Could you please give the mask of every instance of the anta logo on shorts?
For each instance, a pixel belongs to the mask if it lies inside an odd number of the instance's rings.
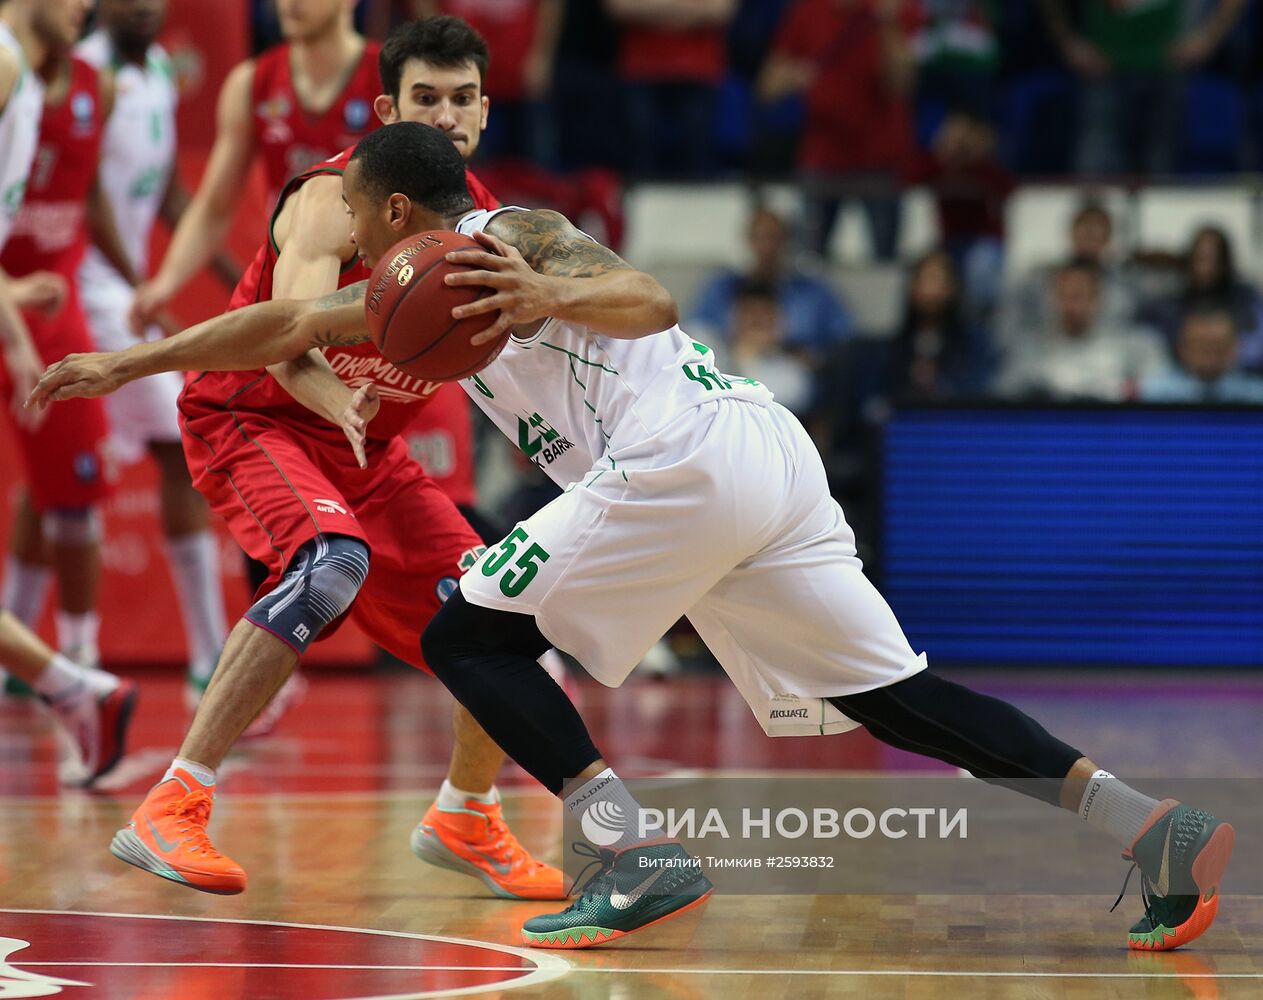
[[[331,499],[321,498],[313,498],[313,503],[318,511],[322,513],[348,515],[347,509],[338,502]]]
[[[538,466],[550,464],[575,445],[550,426],[538,413],[531,415],[529,421],[519,418],[519,446],[523,454]]]

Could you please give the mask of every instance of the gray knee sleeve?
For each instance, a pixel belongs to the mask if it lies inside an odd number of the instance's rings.
[[[247,619],[276,636],[302,654],[323,629],[349,609],[365,580],[369,567],[369,550],[362,541],[346,536],[321,534],[303,545],[275,589],[258,600],[245,614]]]

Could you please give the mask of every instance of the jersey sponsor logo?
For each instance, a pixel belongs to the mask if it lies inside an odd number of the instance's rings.
[[[282,94],[276,94],[262,101],[257,105],[256,112],[258,116],[268,122],[278,122],[289,116],[291,108],[288,98]]]
[[[335,513],[345,515],[349,514],[347,509],[338,502],[334,500],[325,498],[313,498],[313,503],[318,511],[325,513]]]
[[[73,120],[72,133],[79,135],[90,133],[95,125],[95,109],[96,105],[94,97],[90,92],[80,91],[71,96],[70,109]]]
[[[573,448],[574,444],[549,425],[539,414],[535,412],[528,420],[518,419],[518,440],[519,446],[524,455],[540,467],[550,464],[566,452]]]
[[[334,371],[349,387],[358,388],[371,382],[376,382],[382,399],[396,403],[409,403],[429,398],[442,384],[409,376],[378,355],[358,355],[330,352],[327,356]]]
[[[360,98],[355,98],[348,101],[344,110],[344,118],[347,128],[356,131],[360,131],[368,124],[370,117],[370,106],[368,102]]]
[[[327,151],[322,148],[318,149],[313,147],[300,144],[288,146],[286,153],[286,164],[291,176],[304,172],[325,160]]]

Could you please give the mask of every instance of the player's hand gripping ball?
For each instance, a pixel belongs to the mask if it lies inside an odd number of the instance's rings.
[[[394,246],[374,267],[365,298],[366,323],[372,340],[383,357],[410,376],[436,382],[456,381],[480,371],[495,359],[509,339],[510,330],[486,344],[471,345],[471,338],[497,321],[498,312],[456,320],[450,310],[496,292],[493,288],[477,285],[449,286],[444,281],[445,275],[479,268],[447,262],[444,255],[452,250],[484,249],[475,239],[452,231],[432,231],[409,237]]]

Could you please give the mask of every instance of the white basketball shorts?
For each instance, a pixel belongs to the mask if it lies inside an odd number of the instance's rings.
[[[596,469],[492,546],[460,581],[465,598],[475,605],[534,615],[542,634],[557,648],[572,654],[601,683],[616,687],[679,616],[686,615],[732,679],[769,735],[823,735],[856,727],[824,699],[884,687],[925,669],[925,656],[914,654],[888,605],[862,573],[852,534],[837,503],[829,495],[821,457],[801,424],[782,406],[723,398],[689,411],[651,438],[613,453],[614,469]]]
[[[165,372],[129,383],[105,398],[110,428],[111,453],[124,464],[131,464],[143,458],[150,442],[179,442],[181,437],[178,419],[177,401],[184,384],[182,374],[174,372]],[[127,321],[131,300],[131,290],[124,285],[118,290],[111,288],[85,289],[82,300],[92,338],[99,351],[114,351],[124,349],[138,342]],[[155,328],[147,339],[159,339],[163,333]]]

